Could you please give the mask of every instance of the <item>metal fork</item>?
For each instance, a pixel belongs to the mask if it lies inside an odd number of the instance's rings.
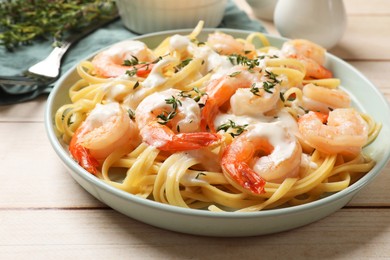
[[[114,17],[96,22],[83,30],[80,33],[72,35],[60,43],[60,47],[55,47],[49,55],[43,60],[32,66],[22,73],[22,75],[8,76],[4,76],[0,75],[0,85],[7,88],[14,86],[46,86],[54,82],[58,78],[60,74],[60,70],[61,62],[62,58],[71,45],[92,32],[119,17],[116,14]]]

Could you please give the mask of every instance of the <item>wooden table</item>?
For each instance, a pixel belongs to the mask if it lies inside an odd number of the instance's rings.
[[[133,220],[107,207],[92,197],[75,182],[67,172],[49,144],[44,128],[43,117],[46,101],[46,96],[33,101],[17,105],[0,107],[0,158],[1,162],[0,179],[0,259],[74,258],[83,259],[144,259],[148,258],[183,259],[256,259],[283,258],[296,259],[300,258],[315,259],[321,258],[344,259],[390,259],[390,164],[388,164],[379,177],[350,202],[347,206],[321,221],[291,231],[265,236],[242,238],[214,238],[186,235],[159,229]],[[348,17],[348,26],[345,34],[339,44],[330,51],[342,58],[363,72],[385,95],[390,101],[390,0],[345,0]],[[265,22],[268,31],[277,34],[271,22]],[[250,12],[244,0],[237,0],[241,7]]]

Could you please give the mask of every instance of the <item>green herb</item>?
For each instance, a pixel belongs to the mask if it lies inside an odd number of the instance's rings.
[[[203,172],[199,172],[196,176],[195,179],[197,179],[201,176],[205,176],[207,175]]]
[[[193,98],[194,101],[199,102],[202,96],[206,95],[206,93],[198,89],[200,88],[195,87],[190,91],[181,91],[179,94],[179,96],[187,98]]]
[[[250,92],[257,96],[260,96],[259,93],[260,90],[259,89],[256,85],[256,83],[253,83],[251,87]]]
[[[222,131],[228,132],[228,131],[231,127],[232,131],[232,132],[228,133],[233,137],[238,136],[244,132],[246,127],[248,126],[248,124],[242,125],[238,125],[233,121],[229,119],[229,122],[221,125],[217,128],[217,131],[224,130]]]
[[[239,65],[248,66],[249,69],[252,69],[260,64],[258,59],[249,59],[248,57],[241,55],[237,54],[233,54],[228,56],[229,61],[234,65]]]
[[[140,85],[138,80],[134,85],[133,88],[134,90],[138,88]]]
[[[310,110],[303,108],[305,107],[299,106],[299,108],[303,110],[306,114],[310,112]]]
[[[123,65],[126,66],[133,66],[139,64],[139,61],[137,57],[132,55],[131,54],[132,58],[131,60],[126,59],[125,61],[124,59]]]
[[[134,120],[132,119],[135,119],[135,113],[132,109],[128,109],[127,111],[130,118],[130,119]]]
[[[267,81],[264,81],[263,84],[263,89],[268,93],[272,93],[270,94],[274,93],[270,90],[274,88],[275,84]]]
[[[173,96],[170,97],[172,98],[166,99],[165,100],[166,104],[168,104],[172,105],[173,110],[177,110],[178,105],[179,106],[182,106],[182,104],[180,100]]]
[[[132,57],[136,59],[128,60],[124,60],[124,64],[123,65],[128,66],[133,66],[131,69],[126,71],[126,74],[131,77],[136,75],[139,69],[144,68],[145,68],[146,71],[149,70],[149,66],[152,64],[155,64],[161,60],[162,60],[162,57],[160,55],[158,58],[151,62],[139,62],[137,58],[134,56]],[[126,65],[125,63],[129,64],[130,65]],[[137,65],[139,66],[136,66]]]
[[[234,72],[228,76],[233,77],[234,77],[240,74],[242,72],[240,71],[235,71],[237,72]]]
[[[266,74],[266,75],[270,81],[272,83],[279,84],[282,82],[276,78],[278,77],[276,76],[279,76],[271,71],[265,70]]]
[[[131,68],[133,69],[127,70],[126,69],[126,74],[131,77],[137,74],[138,69],[135,67]]]
[[[279,93],[281,101],[284,102],[285,102],[284,93],[281,92]]]
[[[265,70],[265,76],[267,79],[267,80],[262,82],[262,88],[263,88],[265,92],[272,94],[273,94],[273,91],[272,91],[276,84],[280,84],[281,82],[281,81],[277,79],[277,75],[271,71]],[[250,90],[254,95],[258,95],[259,89],[259,88],[254,85],[256,84],[253,84],[251,90]]]
[[[114,0],[53,0],[49,1],[45,0],[36,0],[32,1],[20,0],[8,0],[4,1],[0,1],[0,45],[4,45],[7,50],[11,51],[21,45],[31,44],[35,41],[53,39],[54,46],[58,45],[66,34],[81,30],[87,26],[99,20],[111,18],[117,16],[117,9]]]
[[[164,111],[160,114],[157,117],[157,118],[163,120],[157,122],[164,125],[166,124],[176,116],[178,106],[182,106],[182,102],[180,100],[173,96],[170,97],[172,98],[166,99],[165,100],[166,104],[172,105],[172,107],[173,111],[170,112]],[[180,128],[178,128],[178,132],[180,132]]]
[[[175,72],[178,72],[179,71],[189,64],[192,60],[192,58],[188,58],[188,59],[183,60],[180,64],[175,67]]]
[[[267,57],[272,59],[273,58],[280,58],[276,55],[269,56],[267,55],[261,55],[256,58],[261,59],[265,59]]]
[[[166,124],[175,117],[177,113],[176,112],[176,111],[169,112],[169,113],[165,111],[162,112],[162,113],[157,116],[157,118],[163,120],[161,121],[156,121],[160,124],[164,125]]]

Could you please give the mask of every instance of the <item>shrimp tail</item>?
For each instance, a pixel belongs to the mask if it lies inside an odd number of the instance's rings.
[[[158,123],[153,123],[144,127],[141,131],[141,135],[148,138],[144,138],[145,142],[151,145],[156,147],[160,150],[167,151],[182,151],[199,149],[210,145],[219,140],[219,135],[212,133],[204,132],[186,133],[176,134],[170,129]]]
[[[138,66],[134,66],[133,70],[134,69],[136,70],[136,74],[138,77],[142,77],[146,78],[148,76],[152,69],[154,64],[150,64],[144,65],[146,64],[141,64]]]
[[[72,156],[78,163],[81,166],[86,170],[92,174],[95,175],[97,174],[97,168],[99,165],[98,161],[94,158],[91,155],[88,149],[83,146],[79,143],[78,136],[80,132],[81,131],[76,131],[76,132],[73,136],[69,145],[69,150]]]
[[[224,171],[229,174],[227,175],[231,178],[238,184],[242,187],[249,190],[255,194],[261,194],[265,192],[264,188],[266,181],[250,168],[248,164],[244,162],[224,162],[223,160],[222,165]]]
[[[313,73],[312,77],[318,79],[322,79],[331,78],[333,77],[333,73],[329,70],[328,69],[321,65],[320,64],[314,73]],[[310,78],[310,75],[309,76]]]
[[[216,131],[214,123],[214,120],[218,113],[218,106],[216,102],[212,99],[209,98],[206,103],[202,110],[201,117],[201,121],[200,126],[202,131],[205,131],[210,130],[210,131],[215,133]]]

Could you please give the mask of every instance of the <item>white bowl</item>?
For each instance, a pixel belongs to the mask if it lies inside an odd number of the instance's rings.
[[[205,27],[217,27],[222,20],[225,10],[227,0],[205,0],[187,1],[165,0],[116,0],[120,16],[124,25],[130,30],[141,34],[161,31],[166,30],[190,28],[194,28],[201,19],[205,22]]]
[[[69,70],[56,84],[49,97],[45,114],[45,126],[50,141],[54,149],[74,179],[92,195],[114,209],[130,217],[145,223],[169,230],[192,234],[214,236],[247,236],[274,233],[299,227],[318,220],[327,216],[346,205],[359,190],[371,182],[381,171],[385,166],[390,157],[390,109],[386,100],[373,84],[366,79],[361,73],[342,60],[332,55],[328,55],[326,66],[333,71],[336,77],[340,78],[343,86],[355,94],[354,105],[363,111],[372,115],[375,120],[383,124],[381,132],[377,138],[372,144],[365,148],[365,152],[378,162],[375,167],[358,181],[344,190],[321,199],[304,205],[248,213],[242,212],[213,212],[176,207],[141,198],[113,187],[84,170],[70,157],[66,148],[61,144],[54,128],[53,118],[57,109],[62,105],[70,102],[68,95],[68,88],[79,78],[75,67]],[[143,41],[151,48],[155,47],[166,37],[177,33],[188,34],[191,30],[182,30],[157,33],[135,38]],[[236,37],[245,37],[249,32],[245,31],[220,29]],[[284,39],[272,36],[268,36],[272,45],[279,46],[283,43]],[[203,30],[198,40],[205,40],[207,35],[214,30]],[[84,58],[90,59],[93,55]]]

